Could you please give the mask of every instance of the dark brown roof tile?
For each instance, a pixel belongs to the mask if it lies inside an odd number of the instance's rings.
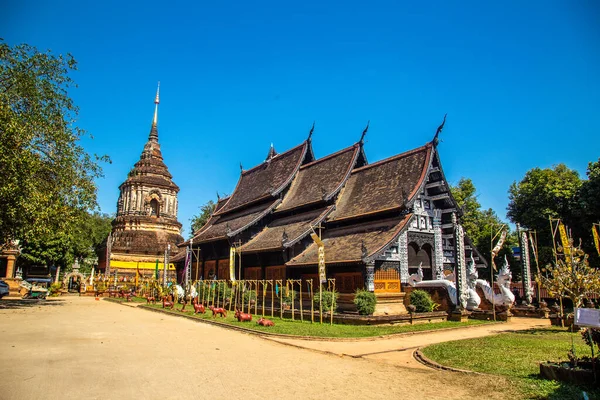
[[[420,185],[425,178],[426,172],[430,162],[432,146],[429,144],[422,147],[354,170],[340,194],[337,201],[336,209],[328,219],[328,221],[335,221],[388,210],[403,208],[403,196],[409,201],[416,195]]]
[[[363,225],[353,226],[349,228],[335,229],[329,231],[325,230],[323,236],[326,264],[343,263],[358,263],[363,262],[363,256],[372,257],[378,254],[396,238],[406,226],[412,215],[408,214],[400,219],[396,218]],[[317,245],[313,243],[305,249],[302,253],[295,257],[286,264],[290,266],[309,265],[317,265],[318,261],[318,249]],[[363,245],[365,252],[363,255]]]
[[[229,200],[217,214],[224,214],[254,202],[260,199],[264,199],[276,195],[288,185],[298,170],[303,160],[310,143],[307,140],[300,145],[286,152],[279,154],[255,167],[249,170],[243,172],[234,191]]]
[[[360,150],[360,145],[357,144],[320,159],[304,165],[300,169],[289,190],[283,200],[282,204],[277,208],[276,212],[286,211],[309,204],[331,199],[341,188],[343,184],[349,176]]]

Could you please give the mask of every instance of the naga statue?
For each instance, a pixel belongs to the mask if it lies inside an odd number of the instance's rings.
[[[452,280],[445,279],[427,280],[423,281],[422,262],[419,266],[416,274],[411,274],[408,279],[408,283],[413,287],[421,288],[426,287],[442,287],[446,289],[448,293],[450,300],[455,307],[457,304],[457,292],[455,284]]]
[[[411,275],[408,280],[409,284],[414,287],[442,287],[446,289],[450,299],[455,307],[457,304],[457,292],[454,274],[450,274],[444,279],[440,279],[423,281],[423,273],[420,265],[416,274]],[[481,302],[481,299],[476,290],[476,284],[478,276],[473,258],[471,255],[471,259],[467,266],[467,282],[466,295],[463,301],[463,306],[470,311],[478,308]]]
[[[500,293],[495,293],[487,281],[480,279],[476,279],[476,286],[479,286],[482,290],[486,299],[496,306],[504,306],[509,307],[515,302],[515,295],[510,291],[510,286],[512,278],[512,274],[509,268],[508,262],[505,255],[503,264],[496,278],[496,284],[500,290]]]
[[[467,302],[466,306],[467,310],[471,311],[478,308],[481,302],[481,299],[476,290],[476,284],[478,277],[478,273],[476,269],[475,263],[472,253],[471,257],[466,269],[467,287]]]

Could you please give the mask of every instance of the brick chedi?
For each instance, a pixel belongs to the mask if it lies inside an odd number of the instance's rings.
[[[157,89],[154,117],[148,140],[145,145],[139,160],[128,174],[127,178],[119,187],[120,193],[117,204],[117,214],[112,224],[111,242],[107,253],[110,257],[109,267],[112,273],[116,268],[121,273],[134,274],[138,268],[141,273],[155,270],[157,259],[162,272],[165,250],[170,246],[172,255],[177,251],[176,245],[184,240],[180,233],[182,225],[177,219],[178,205],[177,195],[180,189],[174,182],[163,159],[159,142],[157,125],[159,94]]]

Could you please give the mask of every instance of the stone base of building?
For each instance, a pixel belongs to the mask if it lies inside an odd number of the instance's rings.
[[[520,306],[516,306],[511,309],[512,314],[516,317],[521,317],[542,318],[549,318],[550,311],[547,307],[541,308],[537,308],[532,305],[527,306],[523,305]]]
[[[2,278],[9,286],[9,295],[4,298],[7,298],[20,299],[22,296],[21,290],[25,290],[20,286],[22,279],[18,278]]]
[[[470,314],[469,318],[473,319],[493,321],[494,319],[494,313],[490,310],[473,310]],[[507,322],[511,320],[512,314],[508,311],[497,311],[495,315],[495,321],[502,321]]]
[[[374,316],[395,315],[402,315],[408,313],[404,303],[405,299],[405,293],[397,293],[395,294],[388,293],[384,294],[376,294],[377,300]]]
[[[448,319],[449,321],[460,322],[465,322],[470,318],[471,314],[471,312],[464,310],[454,310],[448,314]]]

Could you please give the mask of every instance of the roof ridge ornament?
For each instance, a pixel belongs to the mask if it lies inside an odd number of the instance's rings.
[[[367,132],[369,128],[370,122],[370,120],[369,119],[365,128],[362,133],[361,137],[359,141],[359,144],[364,144],[364,139]]]
[[[315,121],[314,120],[308,136],[307,141],[311,141],[312,140],[312,136],[314,132],[315,125]]]
[[[244,172],[242,163],[240,161],[240,172],[243,173]]]
[[[149,140],[152,141],[158,142],[158,132],[157,128],[158,116],[158,106],[160,102],[159,99],[160,82],[158,82],[157,90],[156,95],[154,102],[155,104],[155,108],[153,120],[149,137]]]
[[[439,135],[442,131],[444,127],[446,121],[447,113],[444,116],[443,121],[439,127],[438,127],[435,135],[432,141],[433,145],[436,146],[438,145],[439,141]]]
[[[274,147],[273,143],[271,143],[270,147],[266,160],[264,161],[269,162],[270,162],[272,158],[278,155],[278,154]]]

